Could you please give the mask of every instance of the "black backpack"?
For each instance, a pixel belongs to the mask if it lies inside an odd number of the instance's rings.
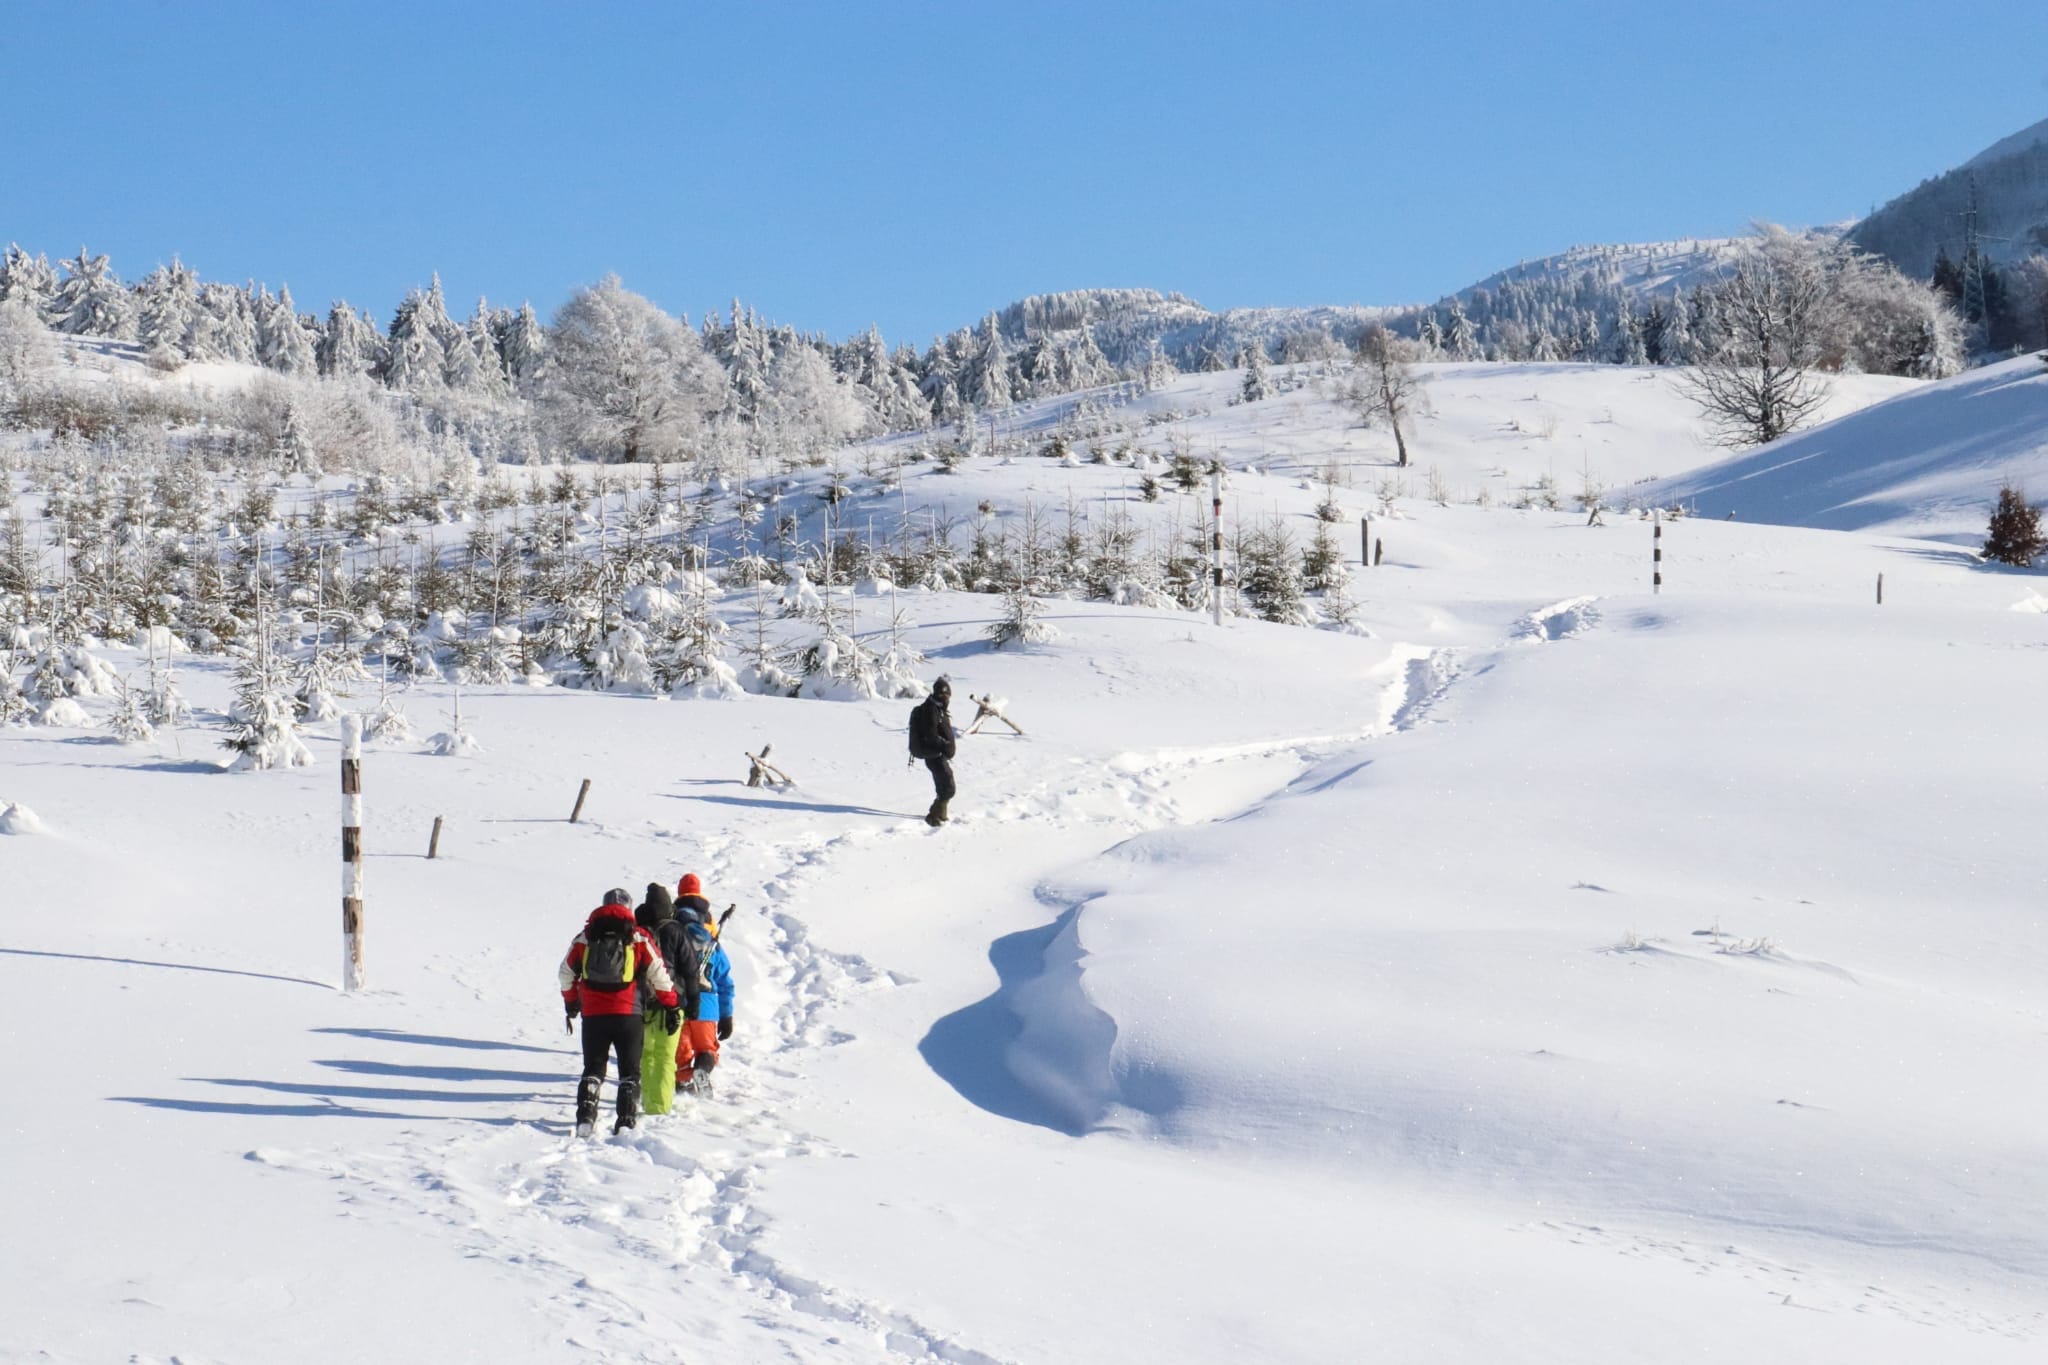
[[[614,992],[630,988],[635,980],[637,925],[634,921],[621,917],[607,916],[589,925],[585,932],[585,952],[579,975],[589,989],[599,992]]]

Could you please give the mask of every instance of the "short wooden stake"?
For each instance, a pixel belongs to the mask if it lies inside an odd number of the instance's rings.
[[[430,840],[430,845],[426,856],[430,860],[437,858],[439,842],[443,826],[443,817],[437,815],[434,820]]]
[[[1370,566],[1371,561],[1370,548],[1370,522],[1369,517],[1362,517],[1360,522],[1361,538],[1361,566]]]
[[[1880,606],[1883,605],[1883,589],[1884,577],[1882,573],[1878,573],[1876,583],[1876,604]]]
[[[1384,549],[1383,539],[1375,540],[1373,563],[1376,568],[1379,565],[1383,557]]]
[[[570,823],[578,822],[592,784],[591,779],[582,779],[580,790],[570,817]]]
[[[342,926],[344,941],[343,991],[352,992],[364,989],[365,976],[363,935],[364,927],[362,849],[361,746],[361,717],[351,714],[343,717],[341,770],[343,890],[342,895]]]

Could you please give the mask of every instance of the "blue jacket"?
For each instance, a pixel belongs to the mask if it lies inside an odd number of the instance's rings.
[[[732,1016],[734,1012],[734,987],[729,958],[710,930],[702,924],[691,924],[689,928],[690,941],[699,962],[702,988],[694,1018],[701,1021],[715,1020]]]

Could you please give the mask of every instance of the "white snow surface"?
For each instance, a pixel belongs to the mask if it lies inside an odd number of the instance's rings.
[[[1888,400],[1666,481],[1649,492],[1653,498],[1695,505],[1701,514],[1785,524],[1912,536],[1980,546],[2001,485],[2012,484],[2039,496],[2048,490],[2048,371],[2039,357],[2029,355],[1965,373],[1945,381],[1906,389]]]
[[[1216,402],[1178,428],[1233,461],[1232,507],[1306,528],[1318,462],[1348,451],[1347,528],[1370,507],[1389,554],[1350,578],[1369,637],[1061,600],[1045,603],[1061,639],[1023,651],[985,646],[1000,597],[903,593],[910,641],[966,695],[995,692],[1025,722],[961,740],[953,822],[926,828],[927,777],[903,758],[907,703],[735,697],[720,705],[554,688],[463,689],[464,718],[494,743],[469,762],[380,747],[364,755],[368,991],[340,994],[335,728],[311,729],[318,766],[219,777],[212,732],[161,729],[151,751],[37,729],[0,731],[9,788],[65,834],[6,843],[0,988],[19,1022],[4,1064],[10,1175],[0,1190],[0,1360],[953,1361],[2037,1361],[2048,1341],[2048,1103],[2037,1084],[2048,973],[2037,849],[2043,809],[2030,734],[2044,629],[2039,578],[1896,537],[1694,518],[1663,525],[1664,591],[1648,591],[1651,525],[1635,516],[1376,497],[1380,443],[1307,394],[1226,409],[1217,375],[1154,400]],[[569,1135],[575,1058],[552,983],[558,957],[602,891],[688,872],[721,908],[741,994],[719,1092],[618,1141]],[[1452,365],[1415,444],[1455,484],[1633,480],[1705,458],[1663,374]],[[1030,459],[907,473],[904,493],[858,497],[847,518],[907,500],[1129,499],[1130,470]],[[798,787],[747,789],[744,754],[770,742]],[[201,658],[179,674],[197,707],[225,708],[226,674]],[[1549,438],[1506,429],[1523,400],[1559,414]]]

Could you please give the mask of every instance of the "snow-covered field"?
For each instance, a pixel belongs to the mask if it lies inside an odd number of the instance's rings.
[[[1712,459],[1663,373],[1577,367],[1441,366],[1406,492],[1379,506],[1386,435],[1354,429],[1312,391],[1230,408],[1231,375],[1196,378],[1142,401],[1184,413],[1156,435],[1232,462],[1232,510],[1304,520],[1332,454],[1349,460],[1345,531],[1371,511],[1387,560],[1351,574],[1369,636],[1066,601],[1048,604],[1059,640],[1023,651],[986,648],[994,597],[904,592],[914,642],[967,693],[996,691],[1022,726],[963,739],[954,823],[926,828],[927,778],[903,763],[904,702],[663,701],[535,688],[463,694],[474,759],[374,746],[366,759],[369,992],[340,994],[335,737],[321,726],[312,769],[219,776],[215,732],[189,728],[133,748],[89,730],[0,731],[0,810],[18,802],[42,831],[0,835],[0,995],[9,1001],[0,1358],[62,1362],[908,1360],[2035,1361],[2048,1337],[2048,1104],[2038,1089],[2048,958],[2035,844],[2043,812],[2030,729],[2047,638],[2039,580],[1927,542],[1689,517],[1663,526],[1665,589],[1649,592],[1651,524],[1617,509],[1599,526],[1520,491],[1670,476]],[[741,1000],[721,1094],[615,1141],[568,1135],[575,1062],[553,987],[553,965],[602,890],[695,870],[725,905]],[[858,488],[848,518],[1062,497],[1167,516],[1129,491],[1134,470],[1027,458]],[[796,788],[748,789],[743,752],[772,741]],[[225,677],[193,662],[185,690],[202,709],[226,703]],[[1865,379],[1837,386],[1843,412],[1907,387]],[[411,702],[423,734],[446,703],[439,687]],[[582,823],[565,820],[583,777],[595,784]]]
[[[1656,495],[1693,504],[1704,514],[1837,529],[1911,535],[1975,547],[1982,545],[1989,511],[2004,483],[2038,495],[2048,488],[2048,375],[2040,356],[2024,356],[1933,384],[1904,387],[1897,397],[1834,422],[1792,434],[1768,446],[1688,472],[1658,487]]]

